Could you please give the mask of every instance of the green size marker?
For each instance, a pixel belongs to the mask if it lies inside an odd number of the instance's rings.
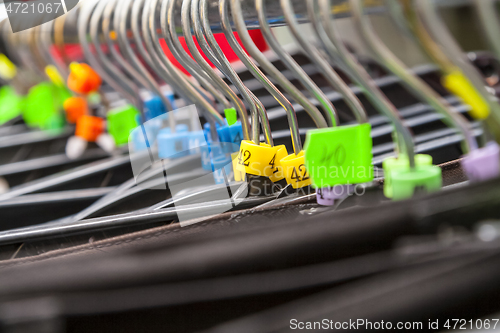
[[[20,115],[22,111],[23,103],[24,98],[18,95],[13,87],[7,85],[0,88],[0,125]]]
[[[307,132],[305,148],[305,158],[306,166],[312,180],[314,188],[322,188],[331,187],[337,185],[342,185],[363,183],[372,181],[374,177],[372,163],[372,140],[370,135],[371,129],[370,124],[363,124],[313,130]]]
[[[237,121],[237,113],[235,109],[236,108],[228,108],[230,109],[225,109],[224,111],[228,126],[230,126],[236,123]]]
[[[126,144],[128,141],[130,133],[138,126],[137,120],[137,116],[139,112],[136,108],[131,105],[128,105],[123,107],[117,108],[109,111],[107,115],[107,121],[108,131],[110,135],[114,138],[116,145]]]

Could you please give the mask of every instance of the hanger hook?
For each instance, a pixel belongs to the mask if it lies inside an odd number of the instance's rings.
[[[245,52],[234,36],[229,19],[228,4],[226,0],[219,0],[219,11],[221,18],[222,28],[229,43],[242,62],[261,83],[266,89],[286,111],[290,130],[291,132],[292,144],[295,155],[298,155],[302,149],[302,145],[296,115],[292,105],[287,99],[259,69]],[[244,20],[242,16],[240,2],[237,0],[230,2],[233,19],[236,26],[245,24]]]
[[[156,17],[155,17],[158,0],[148,0],[150,4],[145,6],[145,10],[148,10],[148,20],[143,23],[144,33],[148,27],[149,31],[146,41],[150,47],[155,49],[159,59],[172,76],[172,80],[182,86],[187,95],[201,108],[207,112],[205,114],[207,121],[212,122],[212,136],[214,140],[218,140],[217,134],[215,130],[215,122],[221,125],[225,124],[223,118],[213,106],[213,105],[206,100],[191,84],[183,74],[172,64],[163,51],[157,33]]]
[[[256,144],[260,144],[259,114],[263,129],[265,141],[272,146],[274,144],[270,127],[266,111],[263,105],[247,87],[243,83],[236,72],[234,70],[217,43],[210,28],[209,23],[205,16],[204,3],[197,0],[184,0],[182,7],[182,20],[183,30],[185,34],[191,34],[189,22],[192,22],[192,26],[198,42],[204,53],[210,60],[229,80],[239,91],[247,103],[250,107],[252,120],[252,141]],[[188,46],[192,53],[197,51],[196,47],[192,39],[188,39]]]
[[[447,103],[432,89],[421,79],[410,71],[385,45],[375,32],[368,16],[364,14],[364,8],[363,1],[359,0],[350,0],[353,20],[364,42],[376,56],[380,63],[390,72],[400,78],[409,91],[418,98],[431,106],[444,117],[444,121],[448,126],[456,129],[464,138],[462,145],[464,154],[469,153],[471,149],[477,149],[477,143],[465,117],[458,113],[449,110],[453,107]]]
[[[338,114],[333,104],[322,91],[302,68],[285,50],[280,44],[272,32],[267,19],[265,0],[256,0],[255,5],[257,12],[261,30],[268,44],[274,52],[278,55],[280,59],[308,91],[318,101],[322,108],[326,117],[329,126],[335,126],[339,124]]]
[[[185,68],[189,70],[189,67],[192,67],[190,72],[195,76],[199,72],[203,73],[205,78],[215,84],[225,95],[231,100],[240,116],[243,132],[243,136],[245,140],[249,140],[250,134],[247,111],[243,103],[224,81],[213,71],[211,67],[200,54],[197,49],[193,52],[193,48],[188,46],[195,60],[188,56],[180,44],[175,28],[175,0],[163,0],[160,15],[162,32],[168,47],[172,49],[172,53],[180,58],[185,59],[186,64]],[[187,43],[191,44],[192,39],[191,31],[187,31],[184,36]],[[231,107],[230,104],[223,104],[225,108]],[[225,98],[222,99],[227,102]]]
[[[234,19],[236,30],[243,46],[250,55],[268,75],[272,77],[276,82],[281,87],[301,106],[302,106],[318,128],[324,128],[328,126],[325,119],[322,114],[314,104],[296,87],[278,70],[258,48],[253,41],[242,18],[244,24],[239,24]]]
[[[335,22],[331,15],[331,0],[318,0],[321,11],[322,24],[327,36],[338,52],[337,57],[351,70],[347,73],[351,76],[357,84],[361,86],[372,104],[394,124],[396,131],[394,138],[400,155],[405,153],[409,159],[410,169],[415,169],[414,150],[414,145],[411,131],[403,121],[394,105],[387,98],[373,81],[368,74],[346,47],[341,40],[337,30],[334,26]],[[291,5],[289,0],[280,0],[284,3]]]

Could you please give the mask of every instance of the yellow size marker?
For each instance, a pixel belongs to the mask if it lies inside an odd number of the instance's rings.
[[[15,64],[11,62],[9,58],[5,55],[0,53],[0,77],[4,79],[5,80],[10,80],[14,78],[16,76],[17,72],[17,68]]]
[[[234,152],[236,153],[231,154],[233,169],[234,174],[234,178],[236,182],[243,181],[246,179],[245,172],[239,171],[237,168],[239,152]]]
[[[249,174],[260,176],[270,177],[273,173],[273,168],[275,166],[271,163],[278,151],[278,147],[271,147],[265,144],[260,144],[258,145],[251,141],[243,140],[240,147],[240,151],[238,155],[236,166],[236,170]]]
[[[449,91],[463,99],[465,103],[471,106],[471,111],[469,111],[469,114],[476,119],[480,120],[485,119],[489,116],[490,111],[488,103],[484,99],[477,91],[465,75],[457,70],[453,72],[444,76],[442,80],[443,86],[449,90]]]
[[[286,181],[290,184],[296,189],[308,186],[312,184],[312,182],[308,172],[306,168],[305,161],[304,151],[302,151],[297,155],[293,154],[289,155],[281,160],[281,164],[284,170]]]
[[[276,153],[273,157],[268,163],[272,170],[272,174],[269,177],[270,181],[277,182],[285,178],[285,173],[281,164],[281,160],[287,156],[288,156],[288,153],[285,145],[280,145],[275,147],[277,149]],[[267,147],[270,147],[270,145],[262,143],[260,144]]]
[[[45,68],[45,72],[47,76],[48,76],[52,83],[59,87],[64,87],[65,83],[64,80],[61,75],[57,69],[54,65],[47,65]]]

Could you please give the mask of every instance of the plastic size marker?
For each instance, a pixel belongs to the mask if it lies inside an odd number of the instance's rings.
[[[392,172],[396,170],[409,170],[410,167],[408,158],[402,155],[397,158],[388,158],[384,160],[383,165],[385,179],[384,180],[384,195],[388,198],[393,198],[392,179]],[[432,156],[424,154],[415,155],[415,162],[416,166],[432,166],[433,161]]]
[[[216,184],[224,184],[229,181],[229,177],[232,172],[232,161],[230,155],[220,155],[214,159],[213,164],[213,173],[214,179]]]
[[[236,182],[245,181],[246,177],[246,175],[244,172],[237,170],[237,167],[239,152],[234,152],[236,153],[231,154],[233,168],[234,174],[234,178]]]
[[[209,123],[205,123],[203,127],[203,129],[206,141],[209,143],[213,141],[212,139],[211,126]],[[220,124],[216,123],[216,130],[218,130],[220,126],[218,125]]]
[[[225,116],[227,123],[228,126],[230,126],[234,125],[237,121],[237,112],[235,108],[224,109]]]
[[[193,132],[189,132],[188,137],[188,146],[190,155],[194,154],[201,153],[201,151],[200,147],[205,146],[206,146],[206,142],[205,137],[203,130]]]
[[[103,119],[99,117],[84,115],[77,120],[76,127],[75,135],[83,139],[88,142],[95,142],[100,135],[104,132],[105,127],[105,123]]]
[[[201,156],[201,161],[202,167],[204,170],[211,171],[212,169],[211,150],[210,144],[208,144],[200,146]]]
[[[0,125],[20,115],[21,115],[22,109],[24,105],[24,98],[18,95],[17,94],[14,88],[8,85],[6,85],[0,88]]]
[[[285,178],[285,173],[282,165],[281,162],[282,159],[288,156],[288,154],[287,149],[285,145],[274,146],[277,148],[277,151],[273,158],[269,163],[270,166],[272,170],[272,173],[270,177],[269,175],[269,179],[275,183]],[[260,144],[264,146],[270,147],[272,147],[267,144],[263,143]]]
[[[72,90],[78,93],[84,94],[88,94],[96,91],[101,87],[102,81],[99,75],[88,65],[84,63],[71,63],[70,68],[70,73],[68,79],[68,87]]]
[[[214,163],[218,163],[217,161],[223,160],[227,163],[231,164],[231,161],[229,161],[229,155],[224,152],[228,149],[224,149],[224,143],[220,143],[208,142],[208,143],[200,146],[202,167],[205,170],[210,171],[214,171]]]
[[[22,115],[24,120],[29,127],[38,127],[42,129],[58,129],[64,127],[64,122],[63,115],[59,112],[62,108],[66,96],[65,94],[66,90],[60,88],[49,82],[43,82],[36,85],[30,89],[25,99]]]
[[[47,65],[45,68],[45,72],[46,74],[49,78],[51,82],[57,86],[62,87],[66,86],[65,85],[64,80],[61,75],[57,69],[54,65]]]
[[[17,68],[15,64],[11,62],[9,58],[4,54],[0,54],[0,77],[5,80],[7,80],[7,81],[12,79],[16,76],[17,72]]]
[[[472,182],[485,181],[498,177],[500,173],[500,148],[496,142],[489,142],[485,147],[475,150],[463,157],[461,164],[465,171],[468,177]]]
[[[353,193],[354,189],[354,185],[337,185],[337,186],[325,188],[320,188],[316,190],[317,203],[324,206],[332,206],[335,204],[335,200],[341,199],[345,198]]]
[[[241,122],[237,121],[232,126],[225,125],[217,128],[217,132],[219,136],[220,141],[226,143],[230,143],[223,146],[227,153],[237,152],[239,147],[240,147],[241,141],[243,137],[243,131]]]
[[[257,145],[251,141],[243,140],[241,144],[236,166],[236,170],[253,175],[269,177],[273,174],[273,162],[277,153],[278,147],[271,147],[268,145],[263,144]]]
[[[442,171],[440,167],[436,166],[417,166],[412,170],[408,169],[396,170],[391,173],[392,180],[393,198],[395,200],[402,200],[409,199],[420,192],[427,193],[435,192],[440,190],[442,186]]]
[[[167,120],[169,114],[166,109],[161,98],[155,95],[150,98],[144,101],[144,104],[146,120],[150,120],[163,115],[167,115]],[[175,111],[175,99],[173,94],[169,92],[164,95],[170,102]]]
[[[336,185],[355,184],[373,181],[372,152],[371,125],[367,124],[363,124],[313,130],[307,132],[305,148],[305,159],[306,165],[311,175],[312,182],[314,188],[328,188]]]
[[[149,120],[162,115],[166,113],[166,111],[162,101],[160,97],[156,96],[153,96],[153,97],[145,101],[144,102],[144,108],[146,119],[147,120]]]
[[[139,126],[134,129],[131,133],[129,139],[132,143],[133,151],[140,151],[144,150],[153,146],[157,139],[157,136],[161,125],[155,122],[147,121],[143,126]],[[142,131],[144,127],[144,132]]]
[[[476,90],[465,75],[463,75],[461,71],[457,70],[453,72],[444,76],[442,80],[442,83],[449,91],[463,99],[465,103],[471,106],[471,110],[469,112],[470,115],[476,119],[480,120],[485,119],[489,116],[490,111],[489,106],[483,98]]]
[[[292,185],[294,189],[305,187],[311,185],[312,183],[310,176],[305,164],[305,155],[303,150],[298,155],[292,154],[284,158],[280,161],[284,171],[287,183]]]
[[[63,107],[66,113],[66,118],[67,122],[73,124],[77,122],[78,118],[89,113],[87,102],[83,97],[75,96],[67,99],[63,102]]]
[[[188,138],[189,134],[188,130],[188,126],[184,124],[180,124],[176,126],[176,132],[172,134],[170,128],[165,128],[159,131],[157,138],[158,148],[158,153],[159,157],[163,159],[170,158],[178,158],[189,154]]]
[[[137,120],[136,119],[139,112],[133,105],[128,105],[123,107],[110,110],[107,114],[107,125],[109,134],[114,138],[116,145],[121,145],[127,143],[131,132],[138,126]]]

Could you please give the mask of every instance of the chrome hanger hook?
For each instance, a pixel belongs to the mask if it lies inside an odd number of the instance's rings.
[[[219,0],[219,11],[221,18],[222,28],[229,43],[242,62],[261,83],[266,89],[287,112],[287,117],[291,134],[293,150],[296,155],[299,154],[302,149],[302,144],[300,136],[298,124],[295,112],[292,105],[288,100],[260,70],[245,52],[234,36],[232,30],[229,18],[228,5],[227,0]],[[231,4],[232,17],[236,25],[241,24],[245,24],[241,12],[241,8],[239,0],[233,0]]]
[[[132,103],[140,110],[144,109],[140,96],[138,87],[121,72],[119,68],[114,65],[107,57],[100,46],[100,38],[99,22],[101,22],[102,16],[106,7],[108,4],[106,0],[101,0],[97,5],[90,20],[90,33],[91,41],[94,47],[97,57],[101,62],[103,66],[115,80],[116,84],[120,85],[130,94],[134,96],[135,103]]]
[[[335,126],[339,124],[338,114],[333,104],[302,68],[283,48],[273,34],[267,20],[265,0],[256,0],[255,5],[258,15],[261,30],[268,44],[271,48],[280,58],[280,59],[286,66],[309,92],[319,103],[321,105],[327,120],[329,126]]]
[[[296,87],[278,70],[256,46],[248,32],[243,18],[237,19],[233,16],[234,23],[242,44],[246,50],[265,72],[273,78],[297,103],[301,105],[315,123],[318,128],[323,128],[328,127],[324,117],[315,105]]]
[[[354,114],[358,123],[366,123],[368,119],[364,108],[362,104],[346,83],[339,76],[315,46],[304,37],[300,30],[291,2],[287,1],[281,1],[281,5],[287,24],[295,40],[300,46],[315,65],[317,67],[324,73],[324,77],[329,83],[331,87],[340,93]]]
[[[97,0],[85,2],[80,9],[80,14],[78,20],[78,32],[79,40],[83,50],[85,57],[94,70],[96,70],[102,78],[105,81],[114,89],[122,94],[127,99],[135,105],[142,106],[138,109],[143,110],[141,101],[136,100],[136,96],[130,93],[114,80],[114,79],[102,66],[93,55],[87,40],[88,23],[89,23],[93,11],[98,2]]]
[[[172,76],[172,79],[178,84],[183,87],[186,92],[193,102],[194,102],[200,107],[207,112],[206,117],[208,121],[213,123],[212,136],[214,140],[218,140],[217,134],[215,130],[215,122],[221,125],[225,124],[223,117],[219,113],[206,99],[202,97],[200,93],[195,89],[187,79],[171,62],[164,53],[157,35],[156,16],[156,9],[158,4],[158,0],[148,0],[150,6],[146,5],[144,10],[148,10],[148,20],[143,22],[143,32],[146,33],[148,29],[149,31],[146,41],[151,49],[155,49],[159,59]]]
[[[226,99],[223,93],[215,87],[216,83],[212,79],[184,50],[179,40],[176,31],[172,30],[170,25],[167,26],[167,23],[172,24],[175,28],[174,14],[175,16],[175,1],[171,0],[166,1],[162,1],[162,7],[160,13],[160,26],[161,26],[164,39],[168,47],[172,54],[179,62],[198,82],[203,88],[207,89],[224,108],[227,109],[231,107],[231,103]]]
[[[453,107],[445,101],[431,88],[421,79],[410,71],[385,45],[375,32],[368,16],[364,14],[364,8],[363,1],[359,0],[350,0],[351,9],[354,21],[364,42],[376,56],[379,62],[392,73],[401,79],[406,88],[415,96],[431,106],[444,117],[444,121],[448,126],[456,129],[464,138],[462,145],[463,153],[466,154],[473,150],[477,149],[477,143],[466,118],[454,110],[452,111]]]
[[[151,90],[152,91],[161,98],[162,102],[167,110],[172,110],[171,104],[161,91],[161,90],[156,81],[140,61],[131,46],[127,37],[128,26],[127,25],[129,14],[131,11],[131,0],[126,0],[118,6],[118,1],[116,4],[117,11],[114,18],[114,25],[116,29],[118,41],[121,48],[125,53],[133,65],[147,81]],[[176,132],[176,124],[175,117],[169,117],[169,123],[172,134]],[[145,52],[143,48],[142,40],[136,41],[136,46],[143,57]],[[138,31],[133,32],[134,38],[139,36],[135,33]],[[147,57],[143,60],[148,61]]]
[[[243,83],[236,72],[234,70],[217,43],[210,29],[208,21],[205,21],[204,10],[204,4],[196,0],[184,0],[182,7],[182,20],[183,30],[185,34],[191,36],[189,21],[192,22],[192,26],[197,39],[201,48],[205,54],[210,60],[233,84],[240,92],[244,99],[250,107],[252,120],[252,132],[251,139],[256,144],[260,144],[260,138],[259,115],[262,124],[265,140],[270,146],[274,145],[271,131],[265,108],[260,101]],[[191,52],[202,58],[198,52],[192,39],[188,38],[187,42]]]
[[[393,123],[396,131],[394,138],[399,154],[406,154],[409,159],[410,169],[415,169],[414,149],[414,145],[411,131],[401,118],[397,110],[394,106],[382,92],[359,63],[342,42],[337,30],[334,26],[335,22],[331,15],[331,0],[318,0],[321,11],[321,21],[326,34],[331,42],[336,47],[338,55],[332,55],[332,57],[339,56],[339,60],[351,70],[347,73],[352,76],[355,82],[362,87],[368,98],[373,105]],[[291,5],[290,0],[280,0],[285,4]]]

